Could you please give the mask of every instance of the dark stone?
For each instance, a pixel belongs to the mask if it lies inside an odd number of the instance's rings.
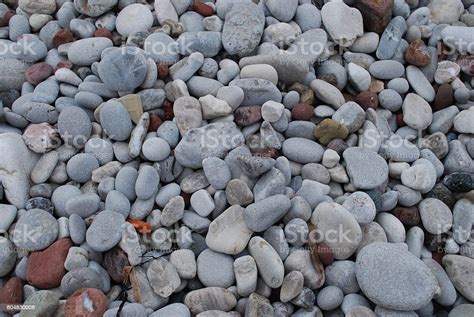
[[[126,279],[128,275],[129,270],[131,267],[128,258],[127,254],[121,249],[118,247],[116,247],[111,250],[105,253],[103,264],[104,267],[107,271],[113,280],[118,283],[123,283]]]
[[[404,225],[409,226],[415,226],[419,224],[421,219],[420,216],[419,211],[417,207],[396,207],[392,212],[392,214],[396,216]]]
[[[435,198],[440,200],[443,202],[451,209],[453,208],[456,201],[455,200],[452,193],[446,186],[441,183],[439,183],[435,185],[435,186],[430,192],[425,195],[426,198]]]
[[[26,204],[25,207],[26,210],[37,209],[41,209],[46,211],[53,215],[54,213],[54,206],[50,199],[45,198],[41,197],[36,197],[29,199]]]
[[[460,172],[456,172],[446,176],[443,180],[443,184],[449,189],[456,192],[467,192],[474,189],[474,174],[470,173]]]

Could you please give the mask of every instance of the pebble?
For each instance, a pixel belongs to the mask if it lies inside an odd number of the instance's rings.
[[[179,286],[181,282],[180,278],[174,266],[170,262],[163,258],[161,258],[152,261],[148,267],[146,273],[152,288],[159,296],[164,297],[169,297]]]
[[[407,24],[405,20],[402,16],[395,16],[389,23],[382,34],[380,40],[376,53],[377,58],[383,60],[387,60],[391,59],[394,55],[396,50],[403,35],[407,29]],[[395,78],[400,76],[396,76]]]
[[[282,145],[282,150],[285,156],[290,160],[300,163],[304,164],[309,163],[315,163],[320,162],[324,153],[323,149],[320,145],[313,141],[304,138],[294,137],[295,138],[290,138],[284,141]]]
[[[354,253],[358,246],[362,238],[362,235],[360,227],[355,218],[349,211],[342,206],[334,203],[321,203],[314,211],[311,218],[311,223],[318,226],[318,230],[324,235],[323,242],[334,250],[334,254],[335,258],[341,260],[346,259]],[[339,224],[348,232],[348,239],[328,239],[327,232],[340,228]]]
[[[250,230],[256,232],[260,232],[264,231],[284,216],[291,206],[290,201],[288,197],[283,195],[274,195],[261,200],[254,203],[246,207],[244,214],[245,221]]]
[[[359,252],[356,262],[356,277],[363,293],[373,302],[386,308],[396,310],[416,310],[425,306],[439,291],[438,283],[436,278],[427,266],[413,255],[405,250],[400,246],[381,242],[377,242],[366,246]],[[385,279],[374,279],[375,273],[379,272],[381,267],[384,267]],[[401,267],[410,267],[409,273],[405,270],[400,270]],[[409,296],[401,295],[402,288]]]
[[[98,65],[98,73],[102,81],[109,89],[117,91],[132,91],[143,83],[147,74],[146,58],[135,49],[129,48],[125,48],[123,49],[114,49],[105,54]]]
[[[233,285],[235,278],[233,266],[233,257],[207,249],[200,253],[197,259],[197,274],[201,282],[207,287],[219,287],[226,288]]]
[[[30,210],[19,218],[15,227],[15,231],[12,240],[18,248],[21,248],[32,251],[42,250],[51,245],[56,239],[58,235],[58,224],[55,218],[49,213],[40,209],[34,209]],[[33,227],[35,233],[31,238],[30,234],[26,239],[23,238],[25,234],[32,230]]]
[[[362,148],[349,148],[342,154],[347,165],[346,169],[352,183],[356,188],[363,189],[372,189],[377,187],[384,183],[388,178],[388,165],[379,155],[370,150]]]
[[[230,207],[215,219],[213,220],[209,226],[208,232],[206,236],[206,243],[212,250],[223,253],[233,255],[240,253],[244,250],[253,232],[248,227],[244,217],[244,213],[245,209],[237,205],[235,205]]]
[[[131,132],[133,127],[128,111],[125,108],[120,102],[114,100],[110,100],[103,105],[100,109],[100,122],[108,136],[112,139],[118,141],[123,141],[129,138]]]
[[[230,9],[225,16],[225,20],[222,35],[222,41],[224,49],[230,54],[233,55],[246,56],[253,52],[258,45],[263,34],[265,19],[263,12],[257,5],[247,2],[242,1],[232,5]]]
[[[328,3],[323,6],[321,12],[322,21],[329,34],[335,43],[341,46],[346,47],[350,46],[353,44],[357,37],[363,35],[363,21],[362,16],[359,10],[352,8],[341,2],[331,2],[333,3]],[[342,17],[344,17],[344,21],[340,20]]]
[[[458,255],[447,255],[443,258],[442,263],[451,281],[457,290],[465,297],[470,301],[472,301],[474,297],[474,294],[471,286],[472,282],[472,273],[474,269],[474,260],[470,258]],[[462,274],[465,272],[467,275]]]
[[[237,301],[234,295],[229,291],[223,288],[215,287],[208,287],[192,291],[187,294],[184,300],[185,304],[193,314],[198,314],[207,311],[211,310],[215,310],[227,312],[234,308],[237,304]]]
[[[86,240],[88,244],[94,251],[103,252],[111,249],[120,241],[124,229],[123,225],[125,221],[123,215],[113,211],[104,210],[96,215],[86,234]]]
[[[16,261],[16,255],[15,246],[7,239],[2,239],[0,242],[0,246],[2,246],[0,254],[0,264],[2,264],[0,271],[0,276],[4,277],[5,276],[10,273],[11,270],[15,267]]]
[[[69,60],[74,64],[80,66],[89,66],[93,63],[99,61],[102,53],[104,50],[113,46],[112,40],[102,37],[93,37],[95,38],[90,38],[78,40],[71,44],[67,51],[67,55]]]
[[[332,85],[324,81],[319,79],[315,79],[310,84],[311,88],[314,92],[317,98],[326,103],[332,106],[337,109],[345,103],[344,97],[338,89]]]
[[[147,6],[140,4],[130,4],[120,11],[117,17],[116,22],[116,28],[120,35],[127,37],[134,33],[142,31],[146,31],[152,27],[153,23],[153,16],[150,10]]]
[[[257,267],[261,277],[265,282],[269,286],[273,288],[277,288],[281,286],[283,282],[284,276],[284,268],[283,263],[280,258],[278,254],[272,246],[266,241],[260,237],[253,237],[249,242],[248,246],[250,255],[253,257],[257,265]]]

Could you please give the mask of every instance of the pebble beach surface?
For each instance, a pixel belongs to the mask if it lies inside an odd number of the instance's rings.
[[[0,317],[118,316],[127,317],[279,317],[474,316],[474,32],[474,1],[468,0],[102,0],[6,0],[0,2]]]

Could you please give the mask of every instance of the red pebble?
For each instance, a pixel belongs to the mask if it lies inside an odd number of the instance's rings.
[[[156,132],[159,127],[160,127],[163,122],[159,116],[155,114],[151,114],[150,119],[149,130],[147,131],[152,132]]]
[[[98,28],[95,32],[95,37],[104,37],[108,38],[112,40],[113,36],[113,35],[110,31],[105,28]]]
[[[55,34],[52,41],[52,44],[54,48],[58,48],[60,45],[68,43],[73,42],[74,38],[73,37],[73,33],[68,29],[62,29]]]
[[[31,65],[26,71],[25,76],[27,81],[33,85],[36,85],[40,83],[52,75],[54,71],[52,67],[48,64],[45,62],[42,62]]]
[[[210,16],[214,14],[214,9],[209,6],[203,3],[197,2],[193,4],[193,10],[198,13],[205,17]]]
[[[308,121],[313,117],[314,113],[314,107],[304,103],[299,103],[294,106],[291,111],[293,120],[301,120]]]

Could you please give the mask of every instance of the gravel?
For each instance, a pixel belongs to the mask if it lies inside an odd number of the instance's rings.
[[[123,1],[43,1],[21,0],[0,3],[0,38],[5,49],[0,50],[0,227],[0,302],[35,305],[35,315],[91,314],[109,316],[314,316],[331,315],[362,316],[472,316],[472,242],[474,171],[472,51],[472,0],[375,1],[221,0],[205,2],[186,0]],[[25,310],[5,312],[29,317],[33,312]],[[437,47],[449,48],[440,56]]]

